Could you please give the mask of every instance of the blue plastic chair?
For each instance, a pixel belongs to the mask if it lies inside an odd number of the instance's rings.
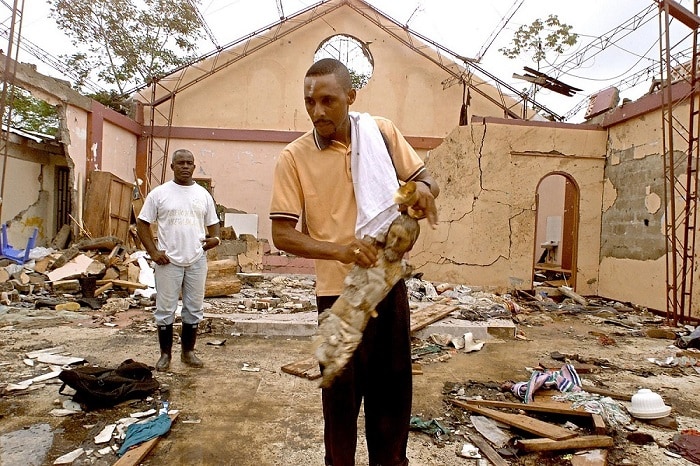
[[[35,227],[32,234],[28,240],[26,248],[22,250],[13,248],[7,241],[7,225],[2,223],[1,232],[0,257],[9,259],[21,265],[28,261],[30,252],[35,245],[38,232],[38,228]]]

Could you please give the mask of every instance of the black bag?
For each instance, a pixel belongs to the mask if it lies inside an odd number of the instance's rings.
[[[58,376],[60,380],[64,382],[59,391],[62,395],[66,384],[77,391],[72,399],[89,409],[113,406],[125,400],[143,398],[150,394],[159,387],[159,383],[152,375],[152,368],[142,363],[128,359],[123,362],[115,369],[90,366],[84,366],[69,370],[63,370]]]

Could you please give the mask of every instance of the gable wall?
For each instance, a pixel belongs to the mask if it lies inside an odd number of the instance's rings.
[[[268,130],[305,132],[312,128],[303,104],[303,77],[319,44],[332,35],[343,33],[369,43],[375,65],[374,73],[367,86],[359,91],[353,110],[385,116],[393,120],[406,137],[442,138],[458,123],[462,99],[462,87],[458,84],[443,90],[442,82],[450,76],[435,64],[420,56],[348,7],[344,6],[331,13],[276,41],[176,94],[172,126],[183,128],[227,128],[237,130]],[[228,207],[259,214],[259,238],[270,238],[270,223],[267,219],[273,169],[278,153],[285,143],[207,140],[204,134],[201,139],[170,138],[169,153],[181,147],[192,150],[201,169],[213,177],[218,202]],[[176,78],[185,84],[211,67],[211,61],[183,70],[184,76],[176,76],[163,81],[163,86],[173,86]],[[473,111],[486,115],[501,116],[501,111],[475,97],[472,101]],[[217,56],[217,63],[221,64],[242,51],[233,50]],[[158,107],[161,115],[168,114],[168,102]],[[244,186],[257,186],[253,193],[244,192]],[[429,146],[416,149],[425,158]],[[163,125],[168,121],[160,116],[157,124]],[[248,47],[253,48],[259,43],[254,41]],[[297,135],[287,135],[291,141]],[[173,175],[168,168],[168,178]]]

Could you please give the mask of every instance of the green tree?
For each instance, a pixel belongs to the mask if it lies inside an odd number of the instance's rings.
[[[6,106],[2,121],[7,122],[8,112],[11,119],[10,126],[25,130],[37,132],[54,136],[57,134],[59,126],[59,119],[56,109],[45,101],[35,98],[27,91],[17,87],[12,87],[13,91]]]
[[[70,37],[76,49],[75,53],[63,57],[82,77],[76,84],[80,89],[87,77],[96,75],[99,80],[112,86],[120,96],[129,89],[145,83],[171,69],[184,64],[193,58],[197,39],[202,36],[202,28],[196,9],[201,0],[174,1],[170,0],[48,0],[51,7],[51,14],[60,29]]]
[[[546,58],[547,52],[552,51],[559,53],[563,53],[565,49],[576,44],[578,40],[578,35],[572,32],[572,26],[560,22],[558,16],[554,15],[549,15],[545,20],[537,19],[530,25],[522,25],[516,31],[509,47],[500,48],[499,51],[509,58],[513,59],[524,53],[532,53],[532,59],[537,65],[538,71],[540,67],[540,62]]]
[[[369,81],[370,76],[366,74],[362,74],[357,72],[353,70],[349,70],[351,78],[351,82],[354,89],[360,89],[364,87]]]

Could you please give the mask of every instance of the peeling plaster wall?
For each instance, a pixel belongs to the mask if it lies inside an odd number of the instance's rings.
[[[9,222],[8,233],[8,242],[16,248],[23,248],[34,227],[38,227],[42,238],[46,233],[47,226],[51,226],[53,216],[49,207],[50,196],[48,192],[43,189],[43,183],[45,166],[31,161],[9,157],[6,175],[1,223]],[[2,165],[0,161],[0,170]]]
[[[68,136],[64,136],[62,141],[65,145],[66,155],[72,164],[73,174],[73,197],[74,212],[82,219],[82,201],[85,188],[87,170],[88,154],[86,149],[87,139],[87,130],[88,112],[78,107],[67,105],[65,115],[65,130]],[[94,160],[94,154],[89,154],[90,158]]]
[[[570,174],[580,188],[577,274],[577,290],[584,294],[596,294],[604,163],[606,132],[588,127],[546,125],[495,119],[486,123],[456,128],[437,149],[431,152],[427,167],[440,184],[442,192],[438,201],[440,220],[437,230],[424,227],[410,260],[430,280],[492,287],[497,289],[526,288],[531,287],[536,228],[535,195],[540,179],[550,173],[558,172]]]
[[[134,181],[134,171],[136,159],[135,157],[137,144],[137,139],[136,135],[109,122],[105,121],[103,131],[102,164],[99,168],[103,171],[108,171],[122,179],[129,182]]]
[[[603,224],[601,234],[600,269],[600,295],[661,310],[666,310],[666,257],[664,190],[665,181],[661,121],[661,112],[653,111],[609,128],[608,159],[605,170],[605,188],[603,208]],[[687,119],[687,106],[676,106],[674,113],[681,123]],[[688,144],[676,139],[675,147],[681,149]],[[698,297],[694,294],[693,300],[696,304]],[[680,175],[685,176],[685,166]]]
[[[56,221],[54,207],[56,202],[55,198],[54,183],[56,167],[66,165],[61,146],[54,142],[40,142],[15,134],[8,134],[7,158],[0,157],[0,171],[5,160],[7,160],[7,167],[5,175],[2,204],[2,216],[0,222],[8,225],[8,242],[16,248],[23,248],[34,227],[38,228],[37,244],[44,244],[44,240],[54,235]]]

